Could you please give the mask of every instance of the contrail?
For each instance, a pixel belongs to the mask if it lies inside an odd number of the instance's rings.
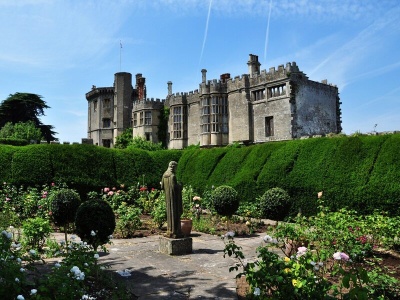
[[[199,64],[200,65],[202,58],[204,50],[207,37],[208,32],[208,28],[210,16],[211,8],[212,4],[212,0],[210,0],[209,5],[208,14],[206,24],[205,32],[203,42]]]
[[[269,36],[269,29],[270,21],[272,6],[272,0],[270,0],[269,6],[269,10],[267,26],[266,35],[265,43],[264,56],[264,65],[266,64],[266,60],[268,44]]]

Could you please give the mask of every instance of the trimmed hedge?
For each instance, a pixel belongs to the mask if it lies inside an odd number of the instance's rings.
[[[296,214],[300,210],[307,215],[315,213],[317,208],[317,192],[324,191],[325,204],[334,209],[346,206],[362,213],[369,213],[376,209],[385,210],[394,215],[400,214],[399,202],[400,196],[400,133],[391,135],[321,138],[267,143],[239,148],[192,149],[183,151],[169,150],[149,152],[141,150],[111,149],[87,145],[31,145],[19,147],[4,145],[0,145],[0,181],[33,186],[59,180],[80,191],[81,196],[87,191],[120,184],[133,185],[145,183],[149,187],[159,188],[159,182],[168,165],[169,161],[174,160],[178,162],[177,177],[185,185],[191,185],[198,194],[213,186],[230,185],[238,192],[241,201],[254,201],[270,188],[279,187],[287,191],[291,198],[291,215]]]
[[[0,145],[0,180],[17,185],[33,186],[47,184],[54,182],[66,182],[69,187],[77,190],[84,200],[88,191],[97,191],[106,186],[117,186],[121,184],[130,185],[142,184],[143,174],[145,183],[150,187],[159,188],[159,183],[163,173],[167,168],[169,161],[174,160],[179,161],[182,151],[157,151],[151,152],[140,150],[111,149],[90,145],[42,144],[19,147],[4,145]]]
[[[197,191],[202,192],[208,187],[225,184],[234,187],[243,201],[253,201],[269,189],[275,187],[284,188],[292,198],[291,214],[295,215],[300,211],[306,215],[314,214],[317,209],[317,196],[318,191],[324,191],[325,204],[334,209],[346,206],[362,213],[370,213],[375,209],[385,210],[394,215],[399,215],[400,183],[400,157],[399,153],[400,137],[399,133],[390,135],[322,138],[268,143],[241,148],[205,149],[185,151],[178,165],[178,170],[184,183],[192,185]]]

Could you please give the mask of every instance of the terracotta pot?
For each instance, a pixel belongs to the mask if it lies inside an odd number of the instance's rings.
[[[192,220],[190,219],[182,219],[181,222],[181,230],[184,236],[189,236],[191,232],[192,228]]]

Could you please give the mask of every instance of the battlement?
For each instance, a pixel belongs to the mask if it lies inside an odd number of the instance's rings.
[[[88,101],[94,98],[96,98],[103,94],[114,94],[114,87],[97,87],[93,85],[92,88],[92,90],[90,92],[86,93],[86,98]]]
[[[135,101],[133,104],[133,110],[150,109],[159,109],[163,107],[165,103],[165,99],[153,98],[148,98],[144,101]]]

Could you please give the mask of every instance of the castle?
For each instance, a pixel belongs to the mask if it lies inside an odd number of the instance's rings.
[[[320,82],[310,81],[294,62],[261,71],[258,56],[250,54],[247,64],[249,73],[231,78],[229,73],[221,74],[220,79],[207,80],[206,76],[207,70],[201,70],[202,80],[197,90],[181,93],[172,93],[172,82],[168,82],[168,93],[165,100],[146,98],[145,78],[140,74],[136,74],[136,85],[132,87],[132,74],[123,72],[116,73],[113,87],[94,87],[85,95],[88,102],[88,137],[98,146],[113,147],[115,138],[127,128],[133,128],[133,136],[141,136],[150,141],[159,142],[161,137],[165,137],[164,143],[171,149],[182,149],[190,145],[200,144],[201,147],[224,146],[235,142],[248,144],[272,141],[297,139],[305,136],[322,135],[341,132],[341,114],[338,88],[324,80]],[[169,108],[169,117],[164,130],[160,125],[163,108]]]

